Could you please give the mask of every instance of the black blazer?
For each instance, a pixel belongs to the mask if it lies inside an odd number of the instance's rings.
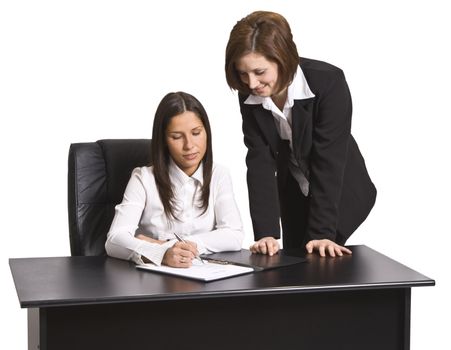
[[[337,231],[346,239],[365,220],[375,202],[376,190],[368,174],[364,160],[353,137],[350,132],[351,128],[352,105],[350,93],[342,70],[327,63],[301,57],[300,65],[311,90],[316,97],[303,100],[295,100],[292,112],[293,154],[310,181],[307,233],[310,239],[319,239],[326,238],[335,240]],[[283,183],[283,178],[288,170],[280,164],[280,139],[271,112],[258,105],[244,105],[247,96],[239,94],[239,99],[243,123],[244,142],[248,149],[246,160],[248,170],[247,177],[251,216],[256,240],[266,236],[280,237],[280,212],[277,179]]]

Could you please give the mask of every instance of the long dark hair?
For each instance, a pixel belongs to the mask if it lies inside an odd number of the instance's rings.
[[[279,92],[289,85],[293,79],[299,64],[299,56],[290,27],[286,19],[281,15],[277,13],[265,11],[256,11],[238,21],[231,31],[228,43],[226,48],[225,65],[226,80],[230,88],[239,92],[247,95],[251,93],[249,86],[241,81],[239,74],[236,69],[236,64],[239,59],[245,55],[254,52],[263,55],[268,61],[275,62],[278,67],[278,79],[276,89]]]
[[[209,202],[210,187],[212,172],[213,162],[211,129],[207,113],[201,103],[193,96],[184,92],[173,92],[167,94],[161,101],[157,108],[153,125],[152,138],[152,146],[151,153],[155,180],[165,213],[168,218],[178,219],[175,215],[174,191],[169,176],[169,164],[170,156],[166,140],[166,130],[171,119],[176,116],[188,111],[192,112],[198,116],[202,122],[207,135],[207,145],[206,152],[202,160],[203,166],[203,184],[201,190],[201,202],[200,206],[203,210],[202,215],[207,210]]]

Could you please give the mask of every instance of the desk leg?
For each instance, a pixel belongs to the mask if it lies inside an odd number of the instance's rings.
[[[404,350],[409,350],[410,348],[410,334],[411,320],[410,322],[411,316],[411,288],[407,288],[405,289],[404,310]]]
[[[46,329],[45,311],[38,308],[29,308],[28,311],[28,350],[42,350],[46,349],[45,329]]]

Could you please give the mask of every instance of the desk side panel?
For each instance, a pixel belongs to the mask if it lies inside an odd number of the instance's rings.
[[[411,320],[406,320],[406,303],[410,304],[403,289],[348,291],[278,295],[248,296],[199,300],[186,300],[139,303],[61,307],[47,308],[47,333],[48,345],[45,350],[105,349],[114,350],[134,348],[173,349],[185,348],[190,341],[195,342],[198,350],[244,349],[248,348],[263,349],[324,349],[407,350],[409,346],[405,331]]]

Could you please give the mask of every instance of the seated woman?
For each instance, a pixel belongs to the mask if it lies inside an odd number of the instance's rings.
[[[202,105],[194,96],[183,92],[168,93],[160,103],[157,109],[153,125],[151,154],[153,165],[134,169],[125,191],[122,203],[116,206],[114,218],[104,246],[109,256],[141,263],[150,261],[158,265],[162,264],[174,267],[189,267],[196,256],[213,252],[237,250],[241,249],[244,236],[240,215],[234,198],[230,175],[225,168],[213,162],[211,131],[207,114]],[[184,243],[175,238],[175,233],[183,237]]]

